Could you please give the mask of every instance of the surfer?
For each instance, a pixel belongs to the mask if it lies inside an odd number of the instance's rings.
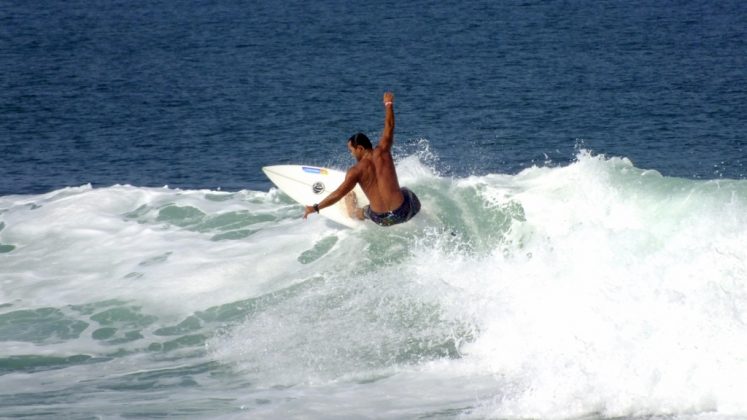
[[[384,130],[375,149],[366,135],[359,132],[348,138],[347,146],[357,163],[348,170],[342,184],[333,192],[319,203],[305,207],[304,220],[311,213],[332,205],[344,198],[351,217],[361,220],[367,218],[381,226],[390,226],[408,221],[420,211],[420,203],[416,195],[409,189],[400,187],[391,153],[395,121],[393,107],[394,95],[390,92],[385,92],[383,98],[385,110]],[[352,191],[356,184],[360,185],[370,204],[362,208],[357,207],[357,201]]]

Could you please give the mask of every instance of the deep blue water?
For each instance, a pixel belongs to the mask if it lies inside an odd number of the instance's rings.
[[[419,149],[418,140],[426,138],[438,170],[445,175],[512,173],[533,165],[562,164],[573,159],[579,146],[600,154],[629,157],[637,167],[657,170],[666,175],[690,178],[747,178],[747,71],[747,3],[740,1],[706,2],[512,1],[453,4],[432,2],[266,1],[76,1],[4,1],[0,19],[0,194],[41,192],[89,183],[95,186],[121,185],[266,190],[271,186],[260,171],[262,165],[299,162],[344,166],[350,163],[343,141],[359,129],[376,137],[384,121],[380,100],[383,90],[393,90],[396,96],[398,157]]]

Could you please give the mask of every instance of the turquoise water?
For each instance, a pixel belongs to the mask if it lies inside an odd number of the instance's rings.
[[[629,417],[728,418],[747,414],[743,396],[747,367],[743,352],[747,337],[746,234],[747,182],[732,180],[699,181],[664,177],[655,171],[636,168],[626,159],[595,156],[583,151],[571,165],[553,168],[533,167],[514,175],[498,174],[457,178],[441,176],[422,163],[423,153],[400,158],[397,164],[402,182],[417,190],[425,209],[413,222],[393,228],[346,229],[320,218],[302,221],[302,208],[276,190],[227,192],[122,186],[68,188],[41,195],[13,195],[0,198],[0,243],[13,248],[0,256],[1,412],[6,416],[66,417],[323,418],[526,418]]]

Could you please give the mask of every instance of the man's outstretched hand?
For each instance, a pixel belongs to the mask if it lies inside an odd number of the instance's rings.
[[[304,215],[303,214],[303,219],[307,219],[307,218],[310,213],[314,213],[316,211],[313,206],[305,206]]]

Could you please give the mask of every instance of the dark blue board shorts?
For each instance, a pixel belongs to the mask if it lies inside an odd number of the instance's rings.
[[[420,211],[421,205],[416,195],[407,188],[401,188],[401,191],[404,197],[404,201],[400,207],[390,212],[378,213],[372,211],[369,206],[364,206],[364,216],[380,226],[390,226],[406,222],[416,215]]]

